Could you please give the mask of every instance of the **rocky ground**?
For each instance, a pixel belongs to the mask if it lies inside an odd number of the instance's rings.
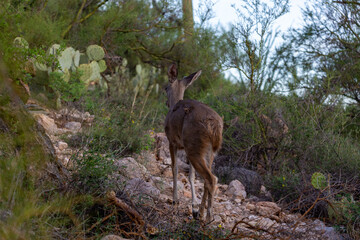
[[[210,225],[216,228],[223,228],[239,235],[239,239],[330,239],[334,240],[343,239],[332,227],[328,227],[320,220],[308,219],[298,214],[289,214],[274,202],[262,201],[255,197],[250,196],[246,193],[245,188],[238,180],[234,180],[228,185],[219,184],[217,195],[214,201],[214,220]],[[119,172],[126,182],[124,190],[130,195],[137,196],[142,195],[151,199],[152,209],[144,219],[148,221],[159,231],[169,224],[179,224],[191,220],[191,198],[190,185],[187,177],[189,165],[184,161],[184,153],[179,153],[179,172],[178,185],[180,202],[178,207],[172,208],[172,182],[171,161],[167,145],[167,140],[164,133],[153,134],[156,144],[155,152],[143,152],[142,154],[115,160],[115,164],[126,170]],[[46,110],[29,101],[27,107],[36,119],[44,128],[53,143],[58,158],[64,166],[70,168],[72,165],[71,156],[80,150],[70,148],[63,136],[70,137],[93,123],[94,116],[87,113],[83,113],[76,110],[63,109],[57,112]],[[198,175],[195,183],[199,201],[200,201],[204,185]],[[103,239],[123,239],[116,236],[108,236]],[[263,194],[267,194],[265,188],[262,187]]]

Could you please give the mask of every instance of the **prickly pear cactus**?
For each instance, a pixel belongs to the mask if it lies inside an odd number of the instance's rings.
[[[58,44],[54,44],[48,49],[47,54],[52,55],[58,56],[57,55],[57,51],[62,47]]]
[[[62,51],[59,57],[58,58],[58,62],[59,60],[60,67],[63,72],[65,72],[66,68],[68,70],[72,67],[73,63],[73,58],[75,54],[75,50],[71,47],[69,47]]]
[[[80,58],[81,52],[80,54],[79,50],[76,50],[73,57],[73,64],[75,68],[79,67],[80,62]]]
[[[326,188],[327,186],[327,180],[324,174],[323,174],[319,172],[315,172],[315,174],[314,172],[311,178],[311,183],[313,187],[320,190]]]
[[[100,68],[97,62],[95,61],[93,61],[90,63],[91,73],[90,81],[94,81],[96,82],[100,80],[101,78],[100,72]]]
[[[65,82],[69,82],[71,75],[70,71],[67,69],[65,69],[63,73],[62,78]]]
[[[45,71],[43,72],[47,71],[46,72],[48,71],[48,67],[46,65],[35,60],[34,61],[34,66],[36,71]]]
[[[97,61],[98,61],[104,58],[105,54],[105,53],[102,47],[97,45],[91,45],[87,47],[86,52],[87,56],[88,56],[90,61],[94,60]]]
[[[89,63],[89,59],[87,55],[83,53],[80,53],[79,65],[84,64],[88,64]]]
[[[101,59],[103,60],[98,61],[99,69],[100,69],[100,73],[105,71],[107,68],[107,66],[105,60]]]
[[[81,64],[77,69],[77,70],[80,74],[81,75],[79,79],[83,82],[87,84],[90,82],[90,79],[92,72],[90,65],[91,64]]]
[[[16,47],[28,49],[29,48],[29,44],[28,43],[24,38],[20,37],[16,37],[13,42]]]

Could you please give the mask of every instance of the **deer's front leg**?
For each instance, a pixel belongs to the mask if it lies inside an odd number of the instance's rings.
[[[179,200],[178,201],[177,183],[177,179],[178,169],[176,155],[177,153],[177,149],[174,145],[170,144],[169,143],[169,147],[171,159],[171,164],[173,176],[173,202],[174,204],[178,204]]]

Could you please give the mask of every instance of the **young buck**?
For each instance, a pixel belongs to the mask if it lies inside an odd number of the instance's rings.
[[[173,63],[168,70],[169,83],[166,90],[168,100],[166,105],[170,108],[165,121],[165,130],[169,143],[169,148],[172,162],[173,182],[173,199],[174,203],[178,203],[177,185],[177,176],[178,170],[176,158],[177,149],[184,149],[190,164],[190,169],[189,178],[191,187],[193,216],[197,218],[198,213],[195,209],[197,202],[194,183],[195,175],[194,169],[201,175],[204,180],[204,192],[200,206],[200,218],[204,217],[204,211],[207,199],[208,201],[206,222],[212,221],[212,208],[214,196],[217,188],[217,177],[212,174],[211,167],[215,153],[220,149],[222,140],[223,120],[217,113],[208,106],[195,100],[183,100],[184,92],[201,74],[201,70],[179,80],[177,78],[177,67]]]

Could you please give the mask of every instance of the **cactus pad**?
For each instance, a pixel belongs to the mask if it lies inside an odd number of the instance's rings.
[[[98,61],[104,58],[105,54],[105,53],[102,47],[97,45],[91,45],[87,47],[86,53],[89,58],[89,60],[93,60]]]
[[[311,178],[311,183],[314,188],[317,189],[321,190],[322,189],[326,188],[327,184],[327,180],[324,174],[323,174],[319,172],[315,172],[315,174],[314,172]]]

